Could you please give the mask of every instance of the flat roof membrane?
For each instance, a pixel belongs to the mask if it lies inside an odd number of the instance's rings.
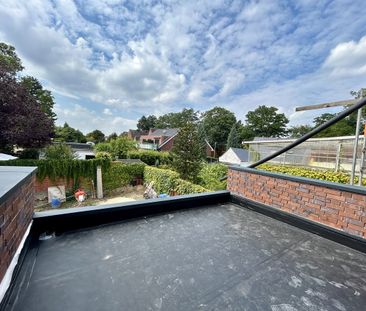
[[[269,310],[273,311],[310,310],[366,310],[366,255],[355,250],[258,213],[231,203],[226,203],[182,210],[162,215],[148,217],[77,231],[64,233],[50,240],[40,241],[31,249],[26,257],[23,272],[17,280],[19,286],[10,299],[12,303],[11,310],[167,310]]]

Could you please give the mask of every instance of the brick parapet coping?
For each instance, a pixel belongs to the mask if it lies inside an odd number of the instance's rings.
[[[362,187],[351,186],[300,177],[281,174],[255,169],[232,166],[229,168],[228,177],[228,190],[234,194],[271,207],[303,217],[351,234],[366,238],[366,190]]]

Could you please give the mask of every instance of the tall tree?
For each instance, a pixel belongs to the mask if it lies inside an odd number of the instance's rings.
[[[25,148],[42,147],[50,142],[53,132],[53,128],[52,121],[48,117],[41,109],[34,98],[28,92],[16,79],[14,75],[10,75],[8,69],[0,66],[0,149],[4,151],[12,151],[14,145]]]
[[[203,159],[204,158],[207,156],[207,135],[204,127],[203,122],[200,122],[197,127],[198,143],[199,141],[200,149]]]
[[[199,112],[191,108],[189,109],[184,108],[181,112],[164,114],[157,119],[156,124],[155,124],[157,128],[180,128],[185,126],[186,124],[191,123],[196,123],[199,119]]]
[[[153,115],[146,116],[148,117],[143,116],[138,120],[137,127],[138,130],[145,130],[145,131],[156,127],[157,119],[157,117]]]
[[[231,129],[229,135],[228,134],[227,144],[226,148],[228,149],[232,147],[235,148],[240,148],[241,146],[240,138],[237,129],[237,124],[234,124]]]
[[[216,146],[217,151],[221,150],[225,150],[226,145],[228,136],[233,125],[237,123],[234,113],[224,108],[220,107],[214,107],[213,109],[206,111],[203,115],[203,120],[202,118],[203,123],[208,139],[209,143],[215,148]]]
[[[87,141],[90,141],[96,143],[100,143],[105,141],[105,134],[101,131],[96,129],[96,130],[93,131],[87,134],[86,137]]]
[[[63,126],[58,126],[56,127],[55,136],[55,141],[64,142],[69,142],[86,143],[86,138],[83,133],[79,130],[75,129],[71,127],[65,122]]]
[[[14,47],[10,45],[8,45],[2,42],[0,42],[0,67],[2,68],[3,74],[6,73],[15,76],[16,73],[23,70],[24,68],[19,57],[17,55]]]
[[[194,123],[189,123],[180,129],[180,130],[174,142],[174,145],[172,151],[173,156],[173,160],[172,164],[175,170],[180,174],[181,178],[189,180],[194,182],[197,180],[197,176],[201,166],[203,157],[199,140],[197,127]]]
[[[356,126],[355,127],[356,122],[353,116],[351,115],[339,121],[333,125],[325,129],[315,136],[318,137],[332,137],[341,136],[354,135]],[[315,118],[314,118],[313,122],[316,128],[318,126],[333,118],[336,114],[327,113],[323,113],[323,114]]]
[[[289,131],[290,136],[294,138],[298,138],[306,134],[312,130],[313,128],[312,126],[308,125],[296,125],[298,126],[293,126],[289,129],[288,133]]]
[[[269,107],[262,105],[253,111],[249,111],[246,116],[246,123],[249,129],[253,132],[255,136],[266,137],[284,137],[287,133],[286,127],[289,121],[283,113],[277,113],[278,109],[275,107]]]
[[[55,105],[54,98],[49,90],[44,89],[40,82],[35,78],[30,76],[26,76],[21,78],[21,82],[22,84],[35,99],[40,106],[43,112],[45,112],[53,122],[56,120],[56,115],[53,111],[54,103]]]
[[[109,143],[111,140],[117,139],[118,136],[116,132],[113,132],[113,133],[109,135],[106,139]]]

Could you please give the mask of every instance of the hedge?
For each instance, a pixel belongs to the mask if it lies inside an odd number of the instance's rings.
[[[199,183],[199,184],[205,188],[215,191],[220,190],[225,190],[227,185],[226,180],[222,181],[219,180],[227,175],[227,173],[228,169],[226,165],[217,163],[212,163],[214,164],[205,164],[201,169],[198,175]]]
[[[175,193],[179,195],[186,194],[197,193],[208,192],[209,190],[203,187],[184,180],[180,178],[178,173],[171,170],[166,169],[162,169],[154,167],[146,166],[144,170],[144,183],[153,183],[153,187],[155,191],[159,194],[164,193],[168,194]]]
[[[139,159],[145,163],[149,165],[155,165],[157,160],[159,160],[159,164],[170,164],[172,160],[172,158],[169,152],[163,152],[151,150],[132,150],[127,153],[127,157],[131,159]]]
[[[118,162],[112,162],[111,165],[102,172],[103,182],[103,188],[108,191],[109,190],[113,190],[130,184],[136,178],[142,178],[144,173],[145,164],[134,163],[132,164],[126,164]]]
[[[102,166],[103,170],[107,169],[110,165],[110,161],[102,159],[80,160],[42,160],[20,159],[14,159],[16,160],[0,161],[0,166],[38,166],[37,174],[37,178],[42,181],[47,177],[53,180],[60,178],[72,179],[77,180],[81,177],[95,178],[96,174],[97,166]]]
[[[333,182],[345,184],[349,184],[350,180],[350,176],[349,173],[343,172],[336,172],[329,170],[314,169],[292,166],[283,165],[262,164],[257,168],[264,170],[272,172],[280,173],[297,176],[315,179]],[[362,185],[366,185],[366,179],[363,179]],[[355,177],[355,183],[358,183],[358,177]]]

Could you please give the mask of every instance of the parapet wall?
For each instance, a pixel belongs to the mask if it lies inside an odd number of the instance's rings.
[[[351,234],[366,238],[366,190],[360,187],[344,185],[334,183],[311,179],[268,172],[256,169],[237,167],[230,167],[228,174],[228,189],[231,193],[259,203],[291,213]]]
[[[18,249],[32,220],[34,206],[35,172],[36,168],[28,167],[2,167],[0,171],[0,258],[0,282],[2,281],[12,261],[14,256]]]

